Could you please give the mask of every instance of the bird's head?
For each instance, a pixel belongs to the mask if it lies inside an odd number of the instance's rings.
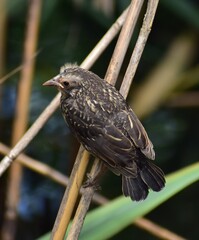
[[[58,90],[64,94],[69,94],[71,90],[80,88],[82,83],[83,79],[84,70],[80,68],[76,65],[65,65],[60,69],[60,73],[58,75],[42,84],[45,86],[54,86],[58,88]]]

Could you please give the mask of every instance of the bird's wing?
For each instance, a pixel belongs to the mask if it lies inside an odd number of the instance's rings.
[[[123,126],[127,132],[129,136],[134,143],[137,148],[140,148],[141,152],[148,158],[152,160],[156,159],[155,158],[155,153],[153,147],[153,145],[148,137],[148,136],[143,126],[133,111],[129,107],[128,111],[124,111],[119,114],[122,114],[123,116],[124,119],[125,117],[125,121]]]
[[[107,122],[99,120],[95,118],[92,123],[88,124],[85,119],[87,118],[81,119],[77,116],[73,116],[74,121],[78,122],[78,126],[75,130],[77,136],[79,140],[84,146],[85,148],[97,157],[98,157],[105,161],[112,169],[114,172],[114,168],[120,174],[123,170],[126,175],[128,174],[132,177],[133,174],[137,174],[137,170],[136,166],[135,161],[133,161],[136,156],[136,150],[132,142],[120,129],[115,126],[109,121],[107,119]]]

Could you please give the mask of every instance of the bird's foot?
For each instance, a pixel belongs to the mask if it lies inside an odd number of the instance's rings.
[[[93,187],[95,191],[101,190],[101,187],[100,186],[97,182],[97,178],[96,177],[92,177],[91,174],[87,174],[87,179],[84,183],[83,186],[84,187],[82,188]]]

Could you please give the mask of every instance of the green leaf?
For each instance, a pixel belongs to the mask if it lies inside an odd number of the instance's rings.
[[[82,240],[101,240],[106,239],[111,237],[132,223],[135,219],[140,217],[148,213],[155,208],[183,189],[185,188],[199,179],[199,163],[195,163],[178,171],[167,176],[166,181],[166,186],[160,193],[151,192],[146,200],[142,202],[133,202],[128,198],[120,197],[112,201],[106,205],[98,208],[88,213],[79,239]],[[50,234],[48,234],[40,238],[40,240],[44,240],[49,239]]]

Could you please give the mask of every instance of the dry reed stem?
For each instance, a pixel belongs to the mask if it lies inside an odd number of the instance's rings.
[[[182,237],[157,224],[156,224],[149,220],[145,218],[141,218],[136,220],[135,220],[134,224],[140,228],[146,231],[151,233],[153,235],[159,238],[159,239],[168,240],[184,240],[186,239]]]
[[[37,173],[49,178],[58,183],[64,186],[66,186],[68,182],[68,178],[58,171],[41,162],[37,161],[37,160],[30,157],[24,154],[20,154],[17,158],[16,161],[23,165],[24,166],[32,170],[33,171],[37,172]],[[4,154],[5,155],[9,153],[10,149],[9,147],[0,142],[0,153]]]
[[[22,164],[26,167],[62,185],[66,187],[68,185],[69,179],[69,178],[58,171],[49,166],[34,159],[24,154],[20,154],[17,158],[16,161],[20,162]],[[133,222],[133,224],[142,229],[162,239],[173,240],[183,240],[184,238],[158,225],[145,218],[139,218]],[[100,205],[104,205],[109,202],[109,200],[103,196],[97,193],[95,193],[92,199],[92,201]],[[0,153],[1,153],[5,155],[9,153],[10,149],[10,148],[0,142]],[[83,194],[84,189],[82,188],[81,188],[79,193]]]
[[[86,214],[88,210],[93,197],[94,193],[95,190],[93,186],[85,188],[84,187],[82,194],[78,207],[76,211],[74,219],[73,219],[71,227],[68,234],[67,239],[76,240],[78,239],[79,235],[83,225]],[[99,162],[95,160],[93,165],[92,168],[93,169],[97,169],[99,164],[97,163]],[[93,174],[92,170],[90,176],[92,179],[92,172]],[[81,172],[81,169],[80,170]],[[65,230],[66,232],[66,229]]]
[[[22,70],[18,88],[18,93],[16,107],[16,111],[12,135],[12,145],[16,144],[16,143],[26,130],[28,123],[29,107],[29,103],[32,83],[34,68],[34,57],[33,60],[27,64],[25,66]],[[9,174],[6,201],[6,207],[3,225],[2,232],[2,239],[14,239],[15,234],[16,230],[16,226],[17,208],[20,196],[20,188],[22,173],[22,166],[17,163],[12,165]],[[40,19],[41,7],[41,0],[33,0],[30,2],[29,13],[27,19],[27,30],[25,40],[23,61],[26,62],[34,55],[36,49]]]
[[[147,9],[142,26],[134,49],[130,60],[129,63],[128,67],[124,76],[124,79],[121,85],[122,94],[126,96],[127,96],[135,74],[141,57],[147,40],[150,32],[157,8],[159,0],[154,0],[152,1],[148,1],[148,5]]]
[[[70,222],[71,217],[79,192],[83,180],[89,157],[89,153],[81,146],[78,152],[77,159],[81,159],[81,161],[76,161],[73,167],[73,168],[68,185],[64,194],[55,223],[53,229],[56,230],[52,232],[51,239],[55,240],[58,239],[62,240],[61,236],[64,236],[66,228],[65,227],[66,223]],[[66,208],[67,205],[67,210]]]
[[[125,55],[131,39],[132,34],[134,30],[135,26],[136,23],[144,1],[142,0],[133,0],[135,1],[131,1],[130,8],[129,6],[128,14],[124,23],[124,27],[122,29],[120,34],[112,57],[105,77],[106,81],[112,84],[113,85],[115,85],[123,62]]]
[[[77,199],[82,183],[86,170],[87,167],[90,154],[85,150],[84,149],[81,145],[73,167],[70,177],[69,182],[63,197],[62,200],[54,225],[51,236],[51,239],[56,240],[63,239],[67,227],[71,219],[74,207],[76,203]]]

